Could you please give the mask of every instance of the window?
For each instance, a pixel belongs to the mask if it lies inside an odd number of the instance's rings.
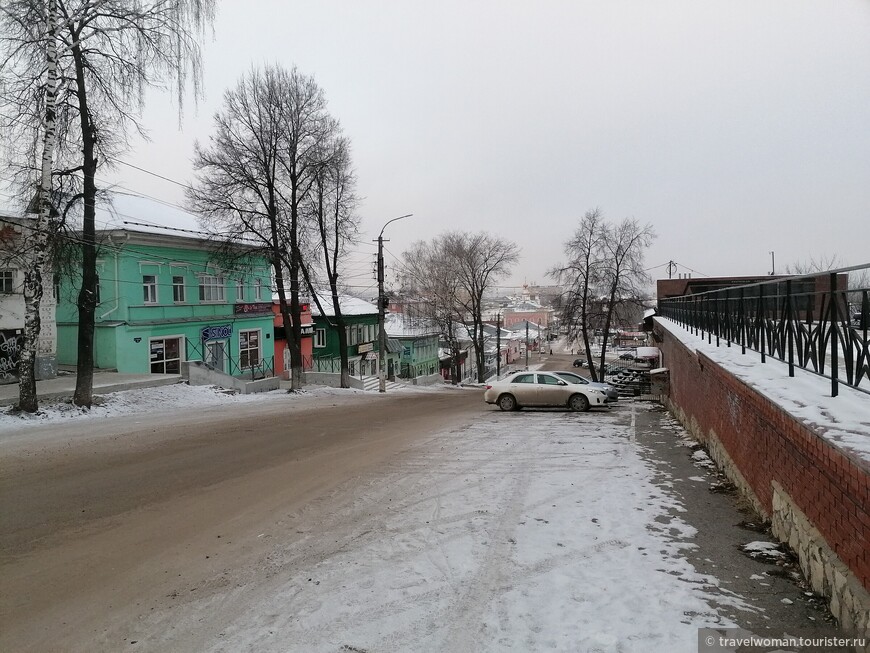
[[[157,303],[157,284],[155,275],[143,275],[143,299],[144,303],[149,304]]]
[[[236,285],[236,302],[244,302],[245,298],[244,287],[244,279],[239,279]]]
[[[528,384],[534,383],[534,374],[522,374],[515,377],[512,383],[530,383]]]
[[[243,369],[249,369],[260,363],[260,330],[246,330],[239,332],[239,344],[240,366]]]
[[[320,329],[315,329],[313,346],[316,348],[322,348],[326,346],[326,330],[322,328]]]
[[[176,374],[180,373],[181,350],[181,340],[178,338],[150,339],[149,356],[150,354],[150,373],[167,374]]]
[[[210,275],[204,275],[200,277],[199,294],[200,302],[221,302],[225,301],[224,281],[223,277]]]
[[[255,301],[259,302],[262,301],[262,279],[256,278],[254,283],[255,293]]]
[[[5,269],[0,269],[0,292],[5,293],[12,293],[14,289],[15,275],[15,270],[7,268]]]
[[[185,293],[184,276],[172,276],[173,290],[173,301],[176,303],[183,303],[185,300]]]
[[[539,374],[538,377],[538,384],[555,385],[559,385],[563,382],[551,375]]]

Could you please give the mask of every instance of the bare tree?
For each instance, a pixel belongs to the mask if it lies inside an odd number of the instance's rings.
[[[430,242],[417,241],[403,256],[401,275],[403,292],[423,299],[418,305],[418,315],[431,322],[438,328],[440,340],[446,345],[451,357],[451,381],[455,386],[461,379],[462,332],[466,332],[464,314],[461,306],[456,298],[461,291],[457,276],[444,273],[449,260],[441,239]]]
[[[548,274],[568,288],[560,298],[560,315],[562,323],[567,329],[568,340],[572,342],[582,341],[587,361],[593,361],[590,335],[593,331],[597,315],[601,306],[597,292],[601,285],[603,270],[603,263],[600,258],[603,234],[603,218],[600,210],[597,208],[586,212],[570,240],[563,246],[568,262],[563,266],[554,267]],[[593,365],[591,365],[593,377],[597,379]]]
[[[312,192],[307,205],[306,217],[310,220],[319,257],[319,264],[308,265],[303,261],[302,270],[313,299],[324,318],[327,314],[320,302],[319,284],[317,280],[322,273],[329,291],[339,343],[340,357],[340,388],[350,388],[346,322],[341,307],[339,287],[342,262],[350,244],[359,231],[359,217],[356,211],[358,200],[355,193],[356,180],[351,166],[350,145],[346,138],[338,136],[336,127],[336,137],[327,144],[316,173]]]
[[[197,181],[187,194],[191,208],[203,217],[204,224],[213,234],[227,241],[252,239],[262,247],[272,265],[280,308],[291,354],[291,389],[298,389],[302,383],[300,282],[303,260],[300,236],[300,206],[307,200],[321,162],[322,144],[335,124],[326,113],[324,95],[311,78],[303,76],[295,69],[288,71],[278,66],[270,66],[261,71],[254,70],[243,78],[234,89],[225,93],[223,110],[215,116],[215,131],[207,148],[197,144],[194,163],[198,173]]]
[[[25,25],[46,8],[56,6],[58,14],[56,38],[50,36],[52,23],[43,16],[37,24],[46,26],[38,30],[20,30],[14,33],[13,49],[22,55],[15,60],[19,67],[13,95],[22,99],[30,91],[43,87],[44,65],[26,66],[42,58],[37,55],[23,55],[27,52],[43,53],[52,44],[57,46],[58,94],[59,105],[56,118],[65,117],[63,135],[70,140],[59,148],[68,154],[78,152],[78,161],[60,171],[78,188],[71,197],[82,206],[80,241],[82,266],[82,282],[77,302],[79,314],[77,379],[74,401],[78,406],[90,406],[92,402],[94,317],[96,304],[96,260],[95,209],[98,190],[95,177],[98,167],[109,164],[126,146],[126,135],[131,128],[145,135],[137,119],[147,88],[161,85],[167,79],[173,80],[180,112],[187,82],[192,81],[195,94],[199,93],[200,63],[198,36],[213,19],[214,0],[55,0],[56,4],[47,5],[39,0],[20,0],[4,3],[3,11],[8,24]]]
[[[430,243],[419,243],[409,252],[404,255],[408,276],[416,281],[418,292],[433,299],[434,319],[453,331],[459,323],[463,325],[473,345],[478,382],[483,382],[486,376],[485,353],[485,333],[483,327],[483,297],[494,285],[497,280],[509,272],[510,266],[518,260],[519,250],[515,244],[484,232],[473,234],[462,232],[449,232],[437,237]],[[441,332],[450,339],[456,339],[455,334],[447,333]]]
[[[52,176],[57,131],[56,111],[58,88],[58,48],[57,44],[58,16],[56,0],[48,0],[44,7],[44,32],[45,78],[43,87],[36,86],[35,108],[43,117],[41,123],[42,147],[39,179],[36,185],[36,199],[37,219],[35,225],[26,231],[28,244],[18,249],[24,273],[23,290],[25,309],[24,337],[19,360],[19,409],[30,413],[38,411],[38,399],[36,389],[36,363],[41,327],[41,307],[44,290],[43,274],[50,269],[53,230],[51,224],[52,206],[51,202]],[[32,7],[25,6],[16,14],[9,6],[0,15],[0,24],[17,35],[19,43],[32,41],[34,24],[27,22],[41,18]],[[28,59],[39,54],[39,48],[13,48],[3,67],[31,69],[35,67]],[[22,105],[20,94],[12,104],[21,113],[26,113],[28,107]],[[26,17],[25,23],[19,22],[20,17]]]
[[[599,209],[586,213],[573,237],[566,243],[565,250],[569,260],[567,265],[556,267],[550,274],[569,287],[562,308],[562,318],[569,326],[569,335],[580,335],[583,341],[593,380],[598,380],[605,368],[605,354],[612,321],[624,307],[639,304],[643,293],[642,285],[651,280],[643,268],[644,253],[655,237],[652,225],[641,225],[634,219],[626,219],[614,226],[605,222]],[[596,367],[593,361],[588,330],[601,327],[602,336],[599,362]]]
[[[651,277],[643,269],[644,253],[656,236],[651,225],[642,225],[632,218],[626,218],[617,225],[607,226],[604,230],[602,240],[602,250],[604,255],[603,282],[607,295],[599,367],[603,374],[605,366],[605,355],[612,319],[621,306],[632,303],[639,303],[644,293],[642,285],[649,282]]]

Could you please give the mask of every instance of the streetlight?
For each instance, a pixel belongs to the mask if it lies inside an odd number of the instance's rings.
[[[383,225],[377,240],[378,244],[377,269],[378,281],[378,312],[379,332],[378,336],[379,344],[379,393],[385,393],[386,389],[385,360],[386,339],[385,324],[384,270],[383,247],[383,233],[386,227],[391,223],[404,218],[410,217],[414,214],[408,214],[391,219]]]

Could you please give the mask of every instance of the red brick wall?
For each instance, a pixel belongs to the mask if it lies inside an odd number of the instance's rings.
[[[663,366],[670,370],[670,400],[685,413],[687,420],[696,420],[703,436],[709,438],[713,431],[768,514],[772,513],[772,481],[776,480],[819,531],[844,564],[848,566],[866,589],[870,589],[870,464],[848,451],[839,448],[774,404],[701,353],[695,353],[657,324],[654,329],[663,355]]]

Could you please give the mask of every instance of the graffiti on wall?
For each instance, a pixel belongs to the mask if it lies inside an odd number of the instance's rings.
[[[20,348],[22,344],[23,335],[11,330],[0,331],[0,383],[12,381],[17,379]]]

